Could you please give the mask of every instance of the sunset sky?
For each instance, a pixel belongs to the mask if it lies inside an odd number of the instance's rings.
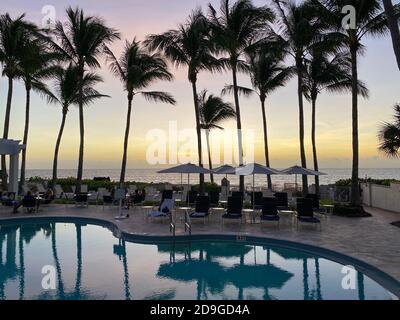
[[[116,1],[102,0],[71,0],[43,1],[1,0],[0,13],[9,12],[13,17],[25,12],[28,19],[40,24],[42,20],[42,6],[52,5],[56,8],[57,19],[64,20],[65,8],[69,5],[82,7],[87,14],[95,14],[104,18],[108,25],[121,31],[121,40],[113,44],[112,48],[118,56],[125,39],[132,40],[134,36],[141,40],[148,34],[163,32],[184,21],[192,9],[198,6],[205,8],[210,1],[172,0],[120,0]],[[367,83],[370,93],[369,100],[359,100],[360,167],[399,167],[399,160],[388,160],[377,151],[377,133],[380,122],[391,120],[393,104],[399,100],[400,73],[397,69],[389,37],[378,39],[365,39],[366,53],[359,60],[359,77]],[[85,152],[85,168],[120,168],[127,104],[126,95],[119,80],[115,79],[104,62],[99,72],[105,80],[96,89],[112,98],[98,101],[85,110],[86,139]],[[146,160],[146,149],[150,142],[146,140],[146,135],[152,128],[168,131],[169,121],[177,121],[178,130],[191,128],[195,125],[191,86],[187,80],[186,69],[171,69],[176,77],[172,83],[157,82],[150,89],[169,91],[177,101],[177,106],[150,103],[139,97],[134,98],[128,164],[128,168],[142,168],[150,166]],[[325,168],[351,167],[351,95],[322,93],[318,102],[317,133],[320,167]],[[267,99],[267,109],[270,144],[271,166],[280,168],[299,163],[298,128],[298,108],[295,79],[285,87],[277,91]],[[28,169],[47,169],[51,167],[55,142],[61,118],[61,109],[55,105],[49,105],[37,95],[33,95],[32,99],[29,144],[28,149]],[[59,167],[72,169],[77,167],[79,140],[78,111],[76,107],[72,107],[68,116],[59,157]],[[241,98],[242,124],[244,130],[254,130],[256,146],[256,161],[264,162],[263,152],[261,108],[257,97]],[[16,82],[13,99],[9,138],[22,139],[24,122],[25,92],[20,82]],[[219,94],[224,85],[232,83],[230,72],[217,75],[204,72],[200,74],[198,82],[199,90],[206,89],[215,94]],[[305,106],[307,163],[312,168],[310,129],[311,107],[307,102]],[[0,79],[0,130],[3,130],[7,85],[5,78]],[[240,85],[251,86],[248,77],[243,75],[239,79]],[[233,120],[223,124],[228,129],[234,129],[236,125]],[[270,2],[258,0],[254,4],[264,5]],[[220,133],[215,132],[212,137],[215,142]],[[233,101],[232,96],[226,96],[227,101]],[[210,2],[219,6],[219,0]]]

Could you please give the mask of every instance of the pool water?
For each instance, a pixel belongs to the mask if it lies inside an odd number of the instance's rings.
[[[323,258],[296,250],[270,246],[253,245],[239,242],[222,242],[196,241],[178,244],[166,243],[141,244],[119,240],[105,227],[75,223],[52,223],[40,224],[24,223],[17,225],[0,225],[0,299],[263,299],[353,299],[357,300],[372,299],[390,299],[395,297],[376,282],[360,272],[354,272],[353,286],[349,289],[343,289],[342,284],[344,275],[342,271],[343,265]],[[45,265],[51,267],[43,274],[42,269]],[[44,276],[47,280],[43,284]]]

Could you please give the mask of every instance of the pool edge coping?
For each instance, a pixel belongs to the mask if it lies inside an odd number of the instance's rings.
[[[359,259],[337,251],[323,247],[289,240],[272,238],[260,236],[253,236],[245,234],[229,233],[222,234],[210,233],[186,235],[175,235],[137,234],[124,231],[114,222],[110,220],[96,217],[86,217],[66,216],[32,216],[0,218],[0,225],[20,223],[21,221],[25,221],[52,222],[66,223],[75,222],[84,224],[87,223],[104,227],[110,230],[114,237],[123,239],[129,242],[143,243],[162,242],[170,242],[181,243],[191,241],[203,241],[208,240],[231,241],[241,243],[245,243],[263,245],[273,245],[287,249],[297,249],[307,253],[317,254],[321,257],[333,261],[342,265],[351,265],[376,282],[398,299],[400,299],[400,282],[389,274],[370,264]]]

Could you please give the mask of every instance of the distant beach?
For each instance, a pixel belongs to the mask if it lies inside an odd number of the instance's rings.
[[[133,181],[150,183],[169,182],[173,184],[180,184],[180,174],[161,174],[157,173],[158,169],[127,169],[126,176],[126,181]],[[400,168],[360,168],[360,179],[365,177],[379,179],[396,179],[400,180]],[[351,168],[326,168],[320,170],[328,174],[320,177],[321,184],[332,184],[341,179],[347,179],[351,177]],[[114,181],[119,181],[120,169],[86,169],[84,172],[84,178],[91,179],[96,176],[107,177]],[[27,178],[38,176],[45,178],[50,178],[52,173],[51,170],[42,169],[32,170],[27,170]],[[274,184],[281,185],[285,183],[294,183],[296,177],[288,175],[277,175],[272,178]],[[72,169],[58,169],[58,178],[76,177],[76,170]],[[255,183],[257,186],[266,185],[266,177],[260,176],[256,176]],[[190,183],[194,184],[198,183],[198,174],[190,174]],[[239,184],[239,179],[235,176],[228,177],[232,184]],[[215,175],[215,180],[218,184],[224,176],[219,175]],[[245,184],[251,184],[253,178],[249,177],[245,177]],[[309,184],[314,184],[314,178],[309,176]],[[187,175],[183,175],[183,183],[187,183]],[[209,181],[209,175],[206,175],[206,181]],[[297,182],[301,182],[300,176]]]

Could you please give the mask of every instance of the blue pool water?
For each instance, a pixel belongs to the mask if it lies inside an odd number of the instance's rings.
[[[342,265],[324,258],[297,250],[271,246],[254,245],[237,242],[222,242],[196,241],[178,244],[166,243],[141,244],[119,240],[105,227],[75,223],[25,223],[17,225],[0,225],[0,299],[263,299],[390,299],[395,297],[376,282],[360,272],[354,272],[353,288],[343,289],[342,284],[343,278]],[[49,273],[42,274],[43,266],[50,266]],[[50,288],[45,286],[53,283],[56,287]],[[44,276],[49,281],[42,285]]]

